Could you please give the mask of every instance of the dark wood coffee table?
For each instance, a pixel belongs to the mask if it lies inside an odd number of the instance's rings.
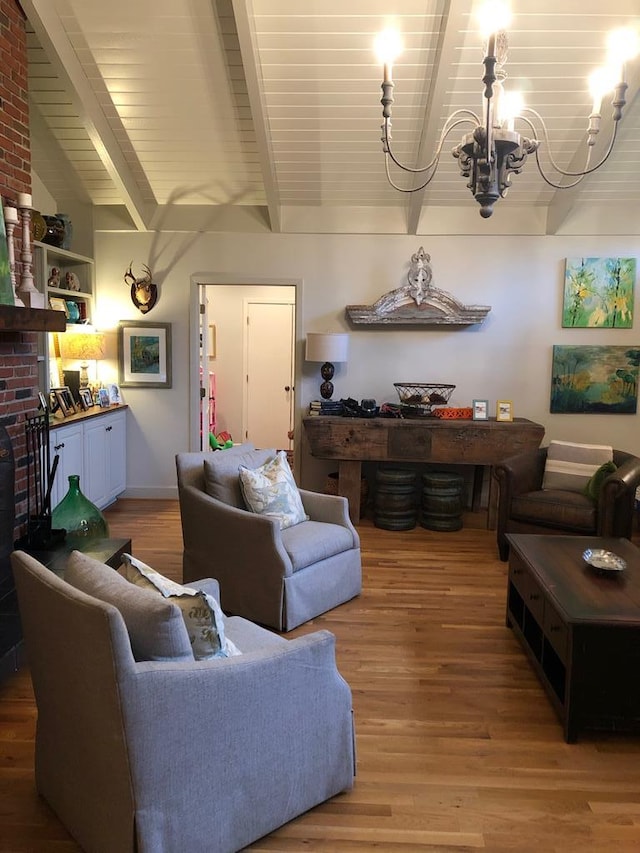
[[[579,536],[508,534],[510,545],[506,622],[519,639],[562,722],[566,742],[576,742],[578,730],[640,731],[640,550],[627,540]],[[583,561],[582,555],[586,548],[604,548],[622,557],[628,563],[625,571],[613,575],[600,575]]]

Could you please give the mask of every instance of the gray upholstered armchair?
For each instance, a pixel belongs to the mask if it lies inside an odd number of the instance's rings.
[[[222,451],[179,453],[176,459],[183,541],[183,581],[188,584],[193,578],[214,575],[220,583],[221,605],[224,610],[281,631],[288,631],[354,597],[361,592],[361,561],[359,537],[348,516],[348,506],[346,498],[300,490],[303,506],[310,519],[281,531],[275,519],[247,511],[239,486],[238,470],[240,465],[255,469],[275,454],[274,450],[257,450],[249,443]]]
[[[224,619],[226,634],[243,654],[223,659],[194,661],[185,623],[178,607],[158,594],[130,584],[109,568],[73,553],[64,580],[23,552],[13,552],[12,561],[38,713],[35,760],[37,790],[86,853],[233,853],[353,784],[354,752],[351,691],[336,669],[333,634],[322,630],[290,641],[237,617]],[[205,581],[198,587],[215,596],[216,581]]]
[[[495,466],[494,474],[499,484],[499,498],[497,524],[497,541],[500,559],[504,561],[508,560],[509,546],[506,533],[524,533],[582,535],[631,538],[634,512],[635,491],[640,483],[640,459],[624,451],[613,449],[613,460],[617,470],[604,478],[596,500],[592,500],[580,492],[554,488],[543,489],[548,446],[507,458]]]

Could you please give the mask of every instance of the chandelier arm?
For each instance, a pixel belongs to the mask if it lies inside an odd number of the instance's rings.
[[[590,163],[592,150],[591,146],[588,147],[587,156],[584,169],[577,171],[570,171],[562,169],[555,161],[551,151],[551,147],[547,128],[543,119],[536,111],[530,108],[525,108],[524,112],[528,112],[535,116],[540,123],[544,138],[549,159],[553,167],[558,173],[568,177],[575,177],[582,178],[594,172],[602,166],[609,158],[613,150],[617,135],[618,123],[614,121],[611,137],[606,151],[599,162],[591,167]],[[520,118],[527,123],[536,136],[536,129],[534,125],[525,115],[521,114]],[[539,170],[543,178],[549,183],[541,169],[538,153],[536,151],[536,158]],[[550,184],[557,188],[569,188],[576,184],[562,185]]]
[[[439,160],[432,161],[432,165],[435,162],[433,170],[429,177],[421,185],[410,188],[402,188],[394,182],[391,176],[389,166],[389,155],[395,164],[397,162],[389,152],[385,152],[385,164],[386,176],[389,183],[395,190],[404,193],[413,193],[426,188],[435,176],[436,171]],[[425,171],[423,170],[416,170],[408,169],[405,171]]]
[[[541,163],[539,155],[539,149],[536,149],[535,153],[537,166],[539,174],[548,185],[556,189],[569,189],[578,185],[586,176],[586,174],[582,174],[570,183],[557,183],[553,181],[546,175]]]
[[[444,142],[448,134],[458,125],[468,122],[473,122],[477,127],[480,123],[478,117],[473,111],[466,109],[459,109],[450,115],[446,121],[441,134],[433,157],[429,164],[422,167],[411,167],[407,166],[398,160],[393,153],[390,142],[391,138],[388,131],[389,122],[386,119],[382,126],[383,130],[383,149],[397,167],[404,171],[416,174],[422,174],[437,167]],[[429,183],[433,176],[433,174],[422,187],[418,187],[416,191],[423,188]],[[457,116],[466,116],[463,118],[457,118],[453,123],[452,120]],[[390,181],[395,188],[405,192],[407,191],[397,187]],[[386,156],[387,166],[388,170],[388,162]]]

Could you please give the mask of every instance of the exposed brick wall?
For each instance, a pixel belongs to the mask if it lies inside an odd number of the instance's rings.
[[[15,0],[0,0],[0,194],[5,201],[15,204],[19,192],[31,193],[31,175],[25,18],[20,6]],[[26,445],[24,435],[24,416],[35,411],[37,404],[38,379],[37,350],[37,334],[33,332],[0,332],[0,421],[6,428],[12,440],[16,467],[16,537],[23,533],[26,516]],[[19,258],[20,245],[17,241],[15,255]]]

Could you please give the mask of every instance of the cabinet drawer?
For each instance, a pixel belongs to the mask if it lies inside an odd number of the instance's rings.
[[[544,616],[543,627],[545,635],[555,650],[562,661],[566,662],[567,657],[568,637],[568,627],[558,612],[547,599],[544,606]]]
[[[539,623],[542,624],[544,609],[544,596],[536,581],[531,576],[527,568],[517,557],[510,566],[509,578],[522,598],[525,605],[531,612]]]

